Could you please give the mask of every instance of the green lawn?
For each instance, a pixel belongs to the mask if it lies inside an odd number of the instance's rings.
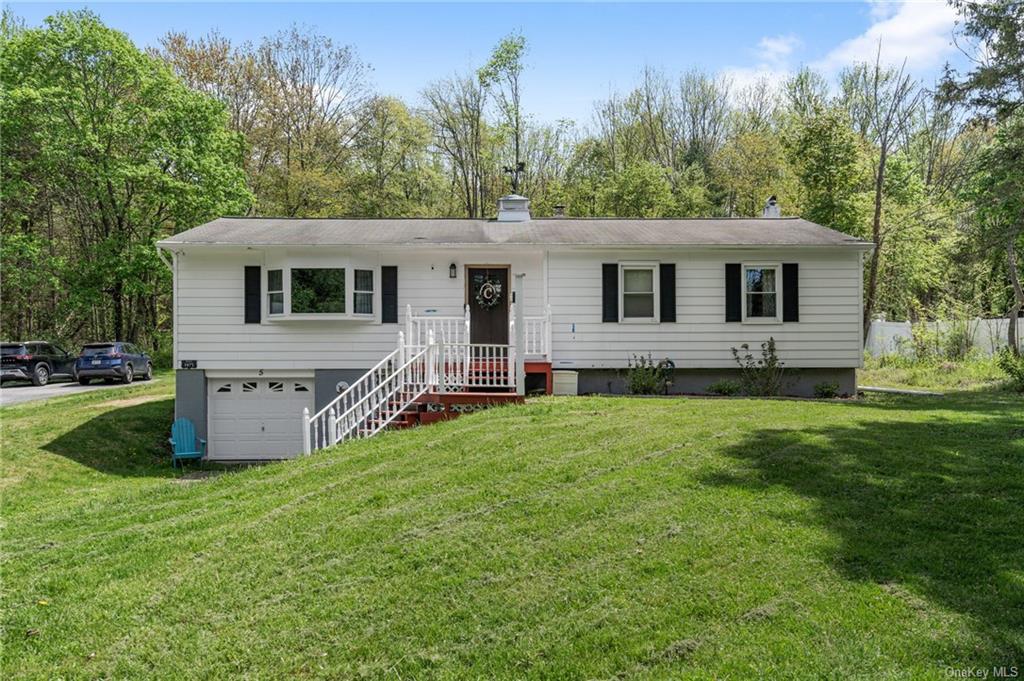
[[[871,397],[865,402],[663,399],[548,398],[345,446],[304,459],[183,481],[168,466],[164,443],[172,412],[171,381],[1,410],[3,454],[3,670],[5,678],[280,678],[284,677],[367,678],[947,678],[947,667],[1024,666],[1024,401],[1010,394],[973,393],[942,398]]]

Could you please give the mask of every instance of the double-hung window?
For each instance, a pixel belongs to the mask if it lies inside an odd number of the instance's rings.
[[[267,306],[268,314],[273,315],[284,314],[284,297],[283,270],[279,269],[267,270]]]
[[[354,287],[353,292],[354,298],[353,302],[354,314],[363,315],[373,315],[374,275],[373,270],[365,269],[354,269]]]
[[[657,264],[624,264],[620,266],[621,294],[620,308],[622,321],[639,321],[654,322],[658,321],[657,270]]]
[[[780,270],[779,265],[744,265],[743,269],[744,293],[744,321],[776,322],[781,321]]]

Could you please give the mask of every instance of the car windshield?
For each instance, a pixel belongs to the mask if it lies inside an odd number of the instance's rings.
[[[92,356],[113,354],[115,350],[115,346],[111,344],[104,345],[92,345],[83,347],[82,352],[82,356]]]
[[[3,344],[0,348],[0,354],[5,355],[3,356],[12,355],[27,354],[25,346],[20,344]]]

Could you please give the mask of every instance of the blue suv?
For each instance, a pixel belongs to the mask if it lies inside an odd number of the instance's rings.
[[[143,380],[150,380],[154,374],[151,358],[134,344],[125,342],[110,342],[108,343],[91,343],[84,346],[76,362],[76,373],[80,384],[87,386],[92,378],[101,378],[110,383],[119,380],[124,383],[130,383],[137,377]]]

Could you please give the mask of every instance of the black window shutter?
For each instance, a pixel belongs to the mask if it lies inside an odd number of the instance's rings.
[[[618,265],[615,263],[604,263],[602,266],[602,322],[619,322],[618,299]]]
[[[245,266],[244,271],[244,323],[249,324],[257,324],[261,322],[261,266]]]
[[[742,293],[741,288],[742,282],[741,263],[726,263],[725,268],[725,322],[738,322],[742,321]]]
[[[660,322],[676,322],[676,267],[674,263],[661,263],[659,267],[659,287],[660,309]]]
[[[397,285],[398,279],[397,270],[397,266],[382,266],[381,271],[381,287],[382,315],[381,319],[382,323],[398,323],[398,306]]]
[[[799,322],[799,284],[798,263],[783,263],[782,268],[783,322]]]

